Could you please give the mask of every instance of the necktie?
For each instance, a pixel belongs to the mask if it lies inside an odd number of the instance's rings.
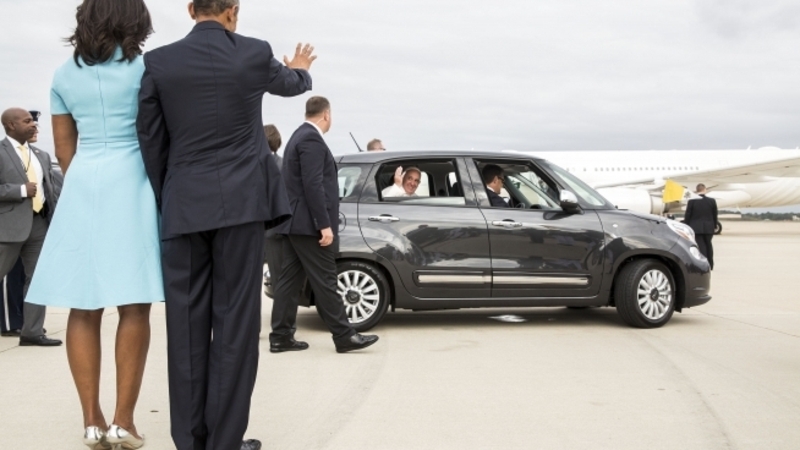
[[[32,156],[31,151],[26,149],[22,144],[19,148],[26,173],[29,182],[37,183],[37,176],[31,160]],[[37,191],[32,200],[32,205],[34,213],[39,213],[43,207],[43,197],[41,187],[37,185]]]

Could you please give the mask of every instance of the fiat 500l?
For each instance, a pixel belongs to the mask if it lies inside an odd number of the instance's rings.
[[[350,321],[360,332],[377,325],[390,308],[421,310],[496,307],[614,306],[624,321],[633,327],[650,328],[665,325],[676,311],[709,302],[710,270],[707,260],[698,251],[692,230],[684,224],[658,217],[621,211],[571,173],[545,160],[518,153],[500,152],[377,152],[342,156],[337,159],[341,202],[337,259],[339,291]],[[395,183],[395,171],[405,172],[417,167],[420,182],[413,196],[388,197],[383,190]],[[483,174],[502,168],[500,194],[508,207],[492,207]],[[301,305],[314,305],[313,291],[307,286],[301,294]],[[265,286],[268,297],[272,295],[271,276],[267,270]]]

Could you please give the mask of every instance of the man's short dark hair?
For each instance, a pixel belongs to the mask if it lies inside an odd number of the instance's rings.
[[[274,153],[278,151],[281,145],[282,141],[281,136],[277,128],[273,124],[269,124],[264,127],[265,134],[271,151]]]
[[[325,111],[330,109],[330,103],[325,97],[317,96],[309,98],[306,104],[306,112],[305,114],[306,118],[315,117],[321,115]]]
[[[221,14],[226,10],[232,7],[239,5],[239,0],[193,0],[194,9],[196,14],[201,15],[217,15]]]
[[[488,184],[494,181],[495,177],[501,177],[504,172],[502,168],[497,165],[489,164],[484,167],[482,171],[482,176],[484,184]]]
[[[372,139],[367,145],[367,150],[383,150],[382,146],[382,142],[378,139]]]
[[[706,188],[706,186],[702,183],[701,183],[696,186],[696,192],[704,191]]]

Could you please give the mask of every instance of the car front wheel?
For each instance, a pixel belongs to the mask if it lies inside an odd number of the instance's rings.
[[[343,301],[348,319],[355,329],[360,332],[373,328],[383,317],[387,312],[390,301],[390,293],[389,284],[384,274],[373,266],[367,263],[351,261],[344,261],[337,265],[338,278],[337,287],[337,292]]]
[[[617,277],[614,298],[617,310],[622,319],[629,325],[639,328],[654,328],[662,326],[669,321],[673,314],[676,300],[675,289],[675,283],[671,273],[665,265],[655,260],[638,260],[630,263],[621,270]]]

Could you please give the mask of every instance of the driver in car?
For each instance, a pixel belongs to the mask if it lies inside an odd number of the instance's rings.
[[[486,187],[486,191],[492,207],[506,208],[510,207],[506,201],[499,195],[503,187],[505,179],[503,169],[497,165],[489,164],[484,167],[482,171],[482,177]]]
[[[389,197],[417,197],[416,191],[419,186],[421,179],[421,171],[416,167],[410,167],[404,171],[402,165],[396,169],[394,176],[394,184],[382,190],[382,195],[384,198]]]

